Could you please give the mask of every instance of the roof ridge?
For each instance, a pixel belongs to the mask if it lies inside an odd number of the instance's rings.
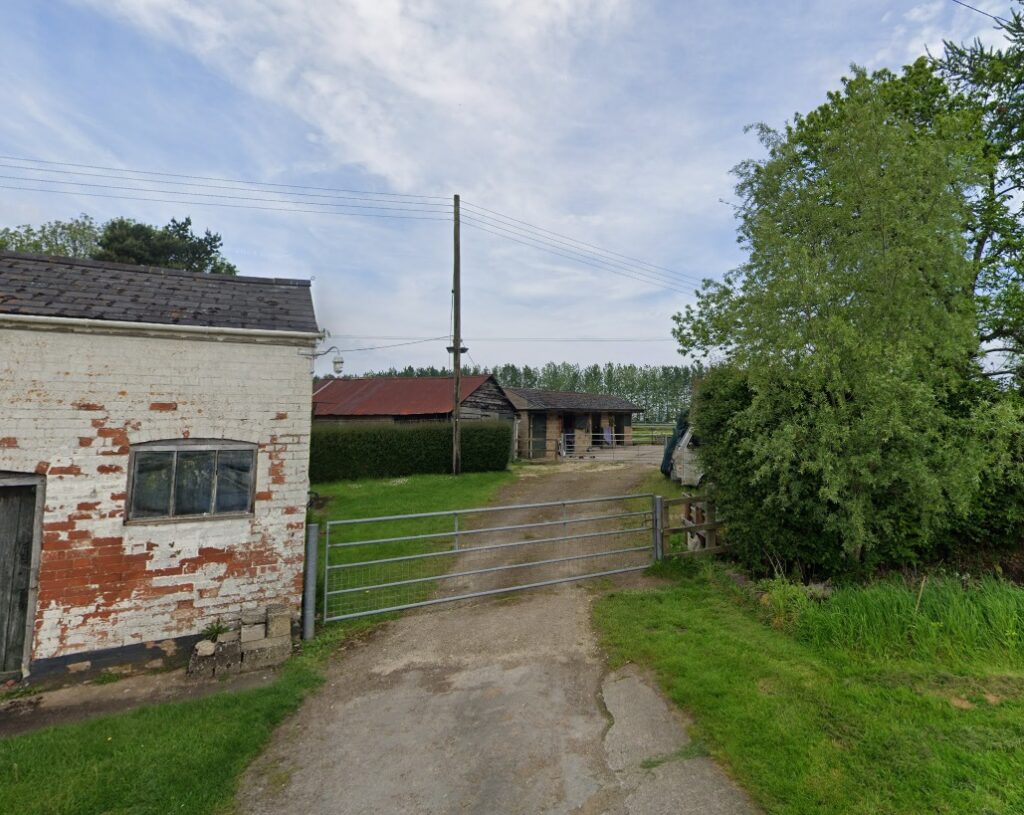
[[[90,258],[83,258],[20,252],[8,250],[0,250],[0,260],[5,258],[93,268],[129,271],[141,273],[193,278],[227,280],[240,283],[250,283],[266,285],[287,285],[309,287],[311,283],[308,279],[294,278],[273,278],[250,275],[214,275],[207,273],[165,267],[97,260]]]

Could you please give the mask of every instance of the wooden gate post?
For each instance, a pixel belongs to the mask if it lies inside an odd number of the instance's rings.
[[[654,495],[652,505],[652,531],[653,555],[655,562],[661,561],[664,555],[663,546],[664,510],[664,498],[658,495]]]

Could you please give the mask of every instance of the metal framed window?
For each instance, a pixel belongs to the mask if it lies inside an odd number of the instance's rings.
[[[142,443],[131,446],[126,522],[154,522],[247,516],[252,514],[255,490],[257,446],[252,443],[224,440],[185,439]]]

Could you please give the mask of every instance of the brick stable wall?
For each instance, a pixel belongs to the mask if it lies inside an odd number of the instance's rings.
[[[32,660],[168,640],[197,633],[216,619],[236,619],[241,611],[281,602],[297,610],[301,592],[311,395],[308,348],[247,342],[0,328],[0,470],[45,474],[46,496]],[[258,444],[255,512],[251,518],[136,524],[124,524],[130,444],[180,438],[232,439]]]

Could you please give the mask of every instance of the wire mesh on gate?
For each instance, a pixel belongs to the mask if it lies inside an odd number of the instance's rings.
[[[648,567],[653,551],[652,495],[643,494],[328,522],[324,575],[324,619],[328,621],[641,569]]]

